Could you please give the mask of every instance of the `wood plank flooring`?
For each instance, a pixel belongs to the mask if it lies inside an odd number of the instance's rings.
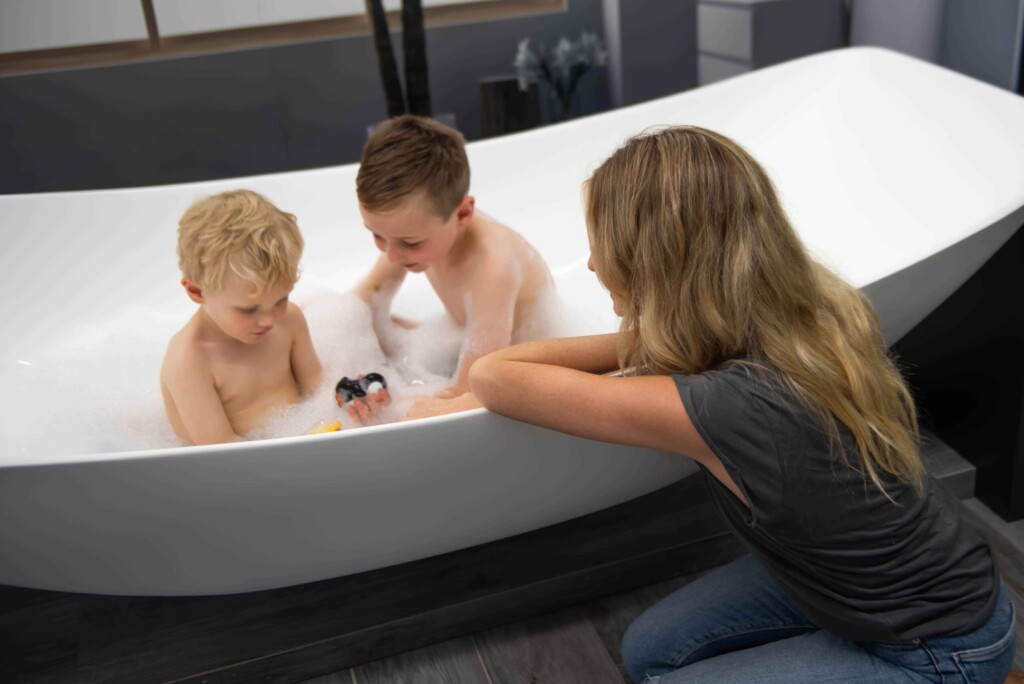
[[[699,572],[619,594],[573,608],[424,648],[350,669],[306,680],[300,684],[540,684],[557,682],[567,684],[599,683],[623,684],[629,681],[619,656],[619,645],[625,629],[643,610],[704,573]]]
[[[650,585],[537,618],[516,623],[367,664],[359,667],[306,680],[303,684],[497,684],[627,684],[631,681],[621,665],[619,645],[626,628],[642,611],[673,591],[703,574],[699,572]],[[987,538],[996,557],[1016,610],[1017,634],[1015,669],[1024,670],[1024,520],[1008,524],[975,497],[963,502],[963,517]]]

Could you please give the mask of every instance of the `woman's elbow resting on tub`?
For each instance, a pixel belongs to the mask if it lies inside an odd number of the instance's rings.
[[[617,368],[616,345],[617,333],[593,336],[538,340],[500,349],[477,359],[471,368],[469,378],[472,391],[488,409],[512,417],[517,407],[532,400],[532,395],[541,394],[550,387],[548,381],[554,368],[566,368],[589,373],[602,373]]]
[[[473,392],[488,409],[510,418],[590,439],[657,449],[688,456],[702,462],[711,458],[712,454],[687,416],[672,378],[668,376],[615,377],[602,374],[607,368],[610,353],[614,353],[614,335],[535,342],[502,350],[478,360],[469,373]]]

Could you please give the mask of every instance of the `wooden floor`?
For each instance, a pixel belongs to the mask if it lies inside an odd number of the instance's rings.
[[[618,645],[627,626],[641,611],[672,591],[702,574],[696,573],[530,620],[516,623],[369,663],[358,667],[305,680],[304,684],[623,684],[630,681],[620,663]],[[965,518],[986,536],[996,556],[1016,609],[1018,631],[1015,669],[1024,670],[1024,521],[1007,524],[976,498],[963,501]]]

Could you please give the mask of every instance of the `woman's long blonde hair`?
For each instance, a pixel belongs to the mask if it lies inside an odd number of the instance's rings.
[[[920,488],[924,475],[914,401],[884,342],[875,310],[860,292],[810,258],[783,211],[771,181],[758,163],[740,146],[722,135],[698,127],[673,127],[632,137],[596,170],[585,186],[585,212],[595,269],[602,283],[622,298],[620,366],[657,374],[696,373],[734,363],[747,354],[753,363],[768,362],[819,417],[846,463],[835,420],[846,426],[854,438],[861,470],[885,492],[880,471]]]

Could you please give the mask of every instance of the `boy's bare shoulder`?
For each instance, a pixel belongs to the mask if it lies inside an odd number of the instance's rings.
[[[289,301],[287,307],[285,315],[282,319],[283,326],[287,329],[292,336],[299,334],[309,328],[305,317],[300,307],[293,302]]]
[[[165,384],[172,380],[186,376],[206,375],[210,373],[210,364],[207,356],[200,341],[195,319],[193,317],[184,327],[172,336],[168,343],[161,367],[161,381]]]
[[[477,241],[476,248],[463,265],[462,276],[472,289],[480,286],[498,288],[517,287],[523,270],[519,251],[507,236],[493,232]],[[505,230],[512,232],[506,226],[500,226]]]
[[[546,263],[534,246],[517,230],[485,214],[481,214],[482,218],[482,238],[479,242],[479,252],[476,256],[481,269],[494,274],[510,273],[529,280],[532,275],[539,278],[546,277],[547,271]]]
[[[291,322],[304,321],[305,318],[300,307],[295,303],[290,300],[287,304],[286,314],[283,320]]]
[[[486,232],[494,233],[500,236],[506,236],[513,234],[521,237],[518,232],[506,224],[478,209],[475,216],[478,220],[479,224]]]
[[[523,258],[527,253],[534,250],[519,232],[507,225],[481,212],[477,215],[480,220],[478,224],[478,238],[476,242],[476,257],[486,259],[495,262],[513,263]]]

